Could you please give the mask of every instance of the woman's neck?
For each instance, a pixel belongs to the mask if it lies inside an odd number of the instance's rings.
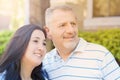
[[[32,67],[29,65],[30,66],[21,64],[21,70],[20,75],[22,80],[32,80],[31,76],[33,68],[34,67]]]
[[[28,76],[21,74],[21,79],[24,80],[31,80],[33,79],[29,76]]]

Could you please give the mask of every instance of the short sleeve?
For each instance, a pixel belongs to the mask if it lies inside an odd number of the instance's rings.
[[[4,80],[5,78],[5,72],[6,74],[5,70],[3,73],[0,73],[0,80]]]
[[[103,59],[103,64],[102,71],[104,75],[104,79],[107,80],[120,80],[120,68],[112,54],[109,52],[105,55],[104,61]]]

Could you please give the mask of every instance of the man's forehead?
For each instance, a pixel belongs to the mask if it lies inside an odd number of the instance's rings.
[[[53,11],[53,14],[61,12],[62,13],[66,13],[66,12],[70,13],[74,13],[70,10],[65,10],[61,9],[57,9]]]

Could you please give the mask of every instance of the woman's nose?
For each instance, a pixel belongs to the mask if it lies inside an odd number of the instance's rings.
[[[43,50],[43,46],[41,45],[42,44],[38,45],[38,50],[41,51]]]

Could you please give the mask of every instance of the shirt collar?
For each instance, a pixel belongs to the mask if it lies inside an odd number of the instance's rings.
[[[76,48],[73,52],[83,52],[84,51],[87,44],[87,40],[86,42],[83,38],[80,38],[79,42]]]
[[[86,42],[82,37],[81,39],[80,37],[79,42],[76,48],[71,54],[72,56],[72,53],[83,52],[84,51],[87,44],[87,40]],[[53,53],[54,57],[56,57],[60,59],[61,58],[58,53],[56,47],[54,50],[54,55]]]
[[[55,47],[53,56],[58,59],[60,59],[61,58],[58,53],[56,48]]]

